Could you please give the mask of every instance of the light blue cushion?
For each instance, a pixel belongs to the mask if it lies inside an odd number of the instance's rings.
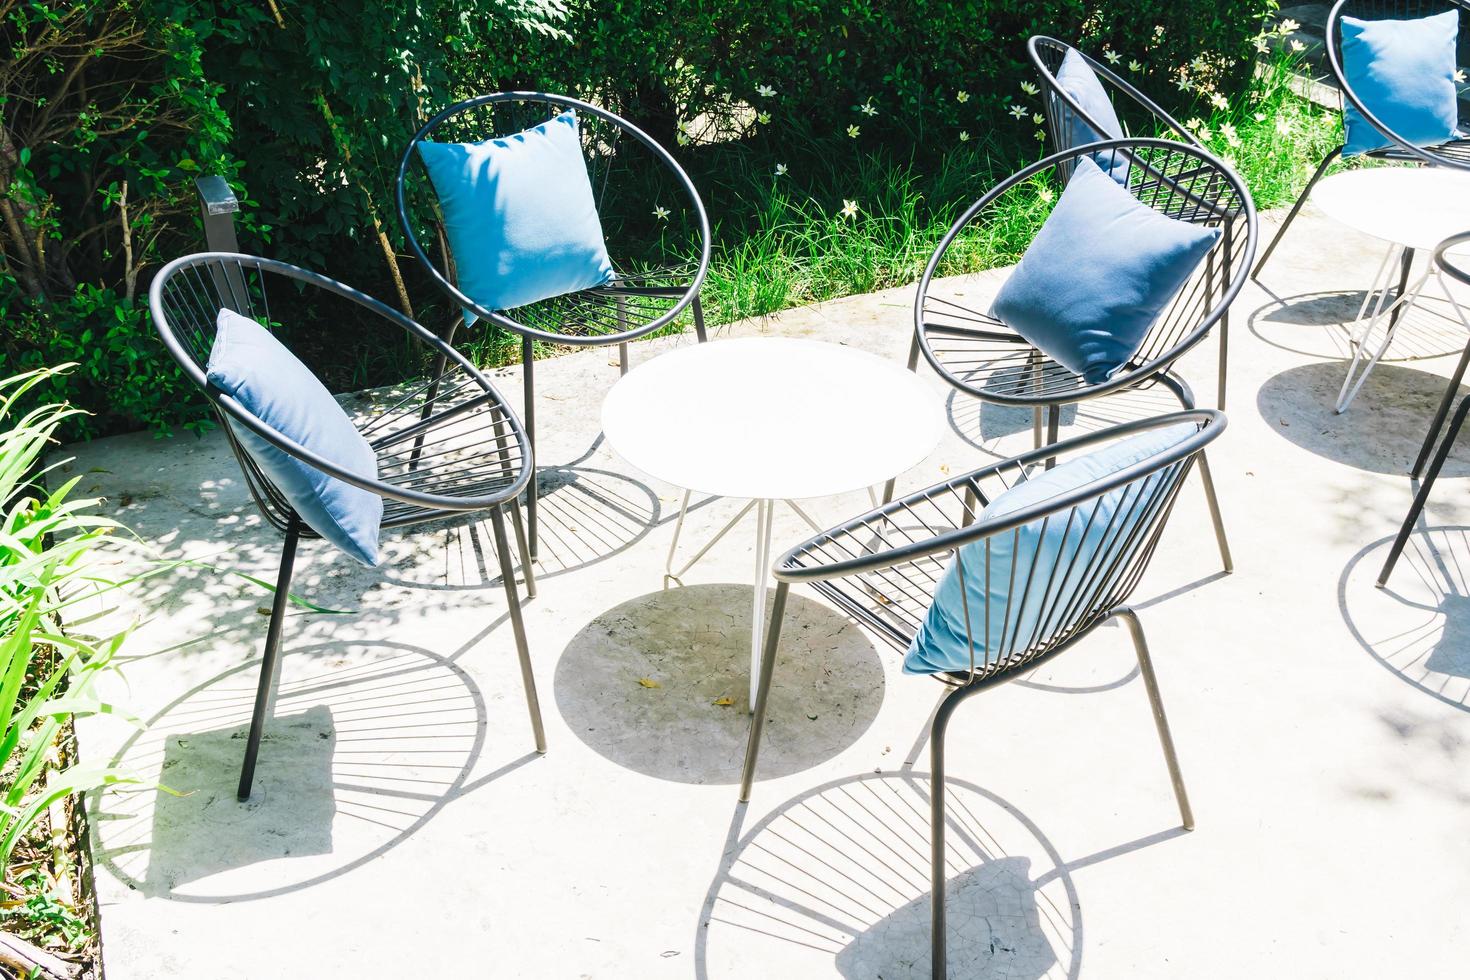
[[[1102,132],[1097,131],[1073,113],[1069,113],[1070,121],[1063,135],[1066,145],[1057,149],[1062,150],[1093,142],[1123,138],[1125,133],[1114,106],[1093,69],[1076,49],[1068,49],[1056,74],[1056,80],[1060,87],[1077,102],[1088,115],[1102,127]],[[1126,184],[1128,169],[1128,158],[1112,152],[1100,152],[1092,156],[1093,160],[1116,180]]]
[[[1081,158],[1053,211],[997,295],[993,314],[1040,350],[1093,385],[1102,382],[1134,356],[1156,318],[1178,292],[1220,235],[1219,230],[1168,218],[1139,201],[1085,157]]]
[[[321,382],[266,329],[254,320],[223,308],[217,317],[217,331],[207,365],[208,382],[236,399],[248,413],[323,459],[363,479],[377,479],[377,456]],[[293,457],[244,426],[228,418],[234,436],[274,486],[278,488],[305,523],[323,537],[365,565],[379,564],[379,535],[383,509],[382,497],[329,475]]]
[[[614,276],[583,155],[577,117],[569,110],[540,125],[514,135],[471,144],[420,142],[418,149],[437,194],[461,291],[490,311],[510,309],[603,284]]]
[[[1458,116],[1455,80],[1459,11],[1453,10],[1433,16],[1406,20],[1341,18],[1342,62],[1347,83],[1365,106],[1393,132],[1413,145],[1426,146],[1441,143],[1456,136]],[[1344,99],[1345,157],[1393,145],[1391,141],[1370,124],[1351,102]]]
[[[1116,558],[1130,556],[1146,542],[1137,531],[1150,515],[1149,504],[1163,474],[1157,472],[1139,482],[1132,482],[1059,514],[989,537],[988,577],[985,540],[963,545],[942,574],[932,603],[905,656],[903,670],[911,675],[970,669],[970,635],[975,637],[974,663],[978,666],[1004,659],[1067,626],[1112,586],[1123,569],[1112,567]],[[1057,465],[999,495],[982,511],[981,519],[1008,516],[1162,454],[1198,431],[1194,424],[1184,423],[1115,442],[1093,453]],[[962,586],[956,560],[964,562],[964,581]],[[966,630],[966,601],[970,628]]]

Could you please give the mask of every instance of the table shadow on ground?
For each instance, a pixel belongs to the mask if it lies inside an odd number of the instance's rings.
[[[929,797],[927,773],[899,772],[842,778],[786,801],[729,848],[704,903],[696,939],[696,977],[709,980],[756,975],[906,980],[930,977]],[[1070,870],[1036,825],[997,796],[971,783],[951,778],[947,783],[948,817],[947,951],[950,977],[1028,980],[1077,977],[1082,961],[1082,913]]]
[[[1393,537],[1385,537],[1360,550],[1345,567],[1338,588],[1339,603],[1345,622],[1356,640],[1373,659],[1398,678],[1439,701],[1470,712],[1470,526],[1421,526],[1411,536],[1384,590],[1374,587]]]
[[[1357,318],[1365,296],[1362,290],[1340,290],[1299,294],[1272,300],[1251,312],[1247,319],[1249,331],[1265,343],[1280,350],[1312,357],[1345,360],[1353,355],[1350,331]],[[1431,295],[1428,287],[1397,327],[1395,338],[1382,361],[1390,363],[1444,356],[1460,352],[1468,339],[1464,328],[1449,302],[1437,294]],[[1374,342],[1382,337],[1380,326],[1369,339]]]
[[[265,729],[252,798],[241,804],[235,794],[256,685],[258,660],[225,672],[187,692],[148,719],[148,727],[128,740],[111,763],[168,789],[113,787],[89,799],[96,861],[124,883],[146,895],[187,902],[224,903],[284,894],[345,874],[403,842],[451,800],[531,760],[529,731],[524,746],[506,746],[506,764],[492,772],[469,779],[485,748],[487,705],[475,682],[457,665],[434,653],[397,643],[323,643],[289,651],[284,658],[274,718]],[[522,712],[518,690],[507,690],[494,709]]]
[[[1342,415],[1334,413],[1334,404],[1347,368],[1343,361],[1304,364],[1283,371],[1266,380],[1257,394],[1257,409],[1272,431],[1289,441],[1324,458],[1370,472],[1407,476],[1449,380],[1444,377],[1399,365],[1381,364],[1369,375],[1356,399]],[[1450,477],[1470,475],[1470,459],[1457,459],[1452,452],[1441,474]],[[1457,397],[1464,397],[1470,390],[1462,386]]]
[[[688,586],[646,594],[609,609],[584,626],[564,649],[555,669],[554,690],[558,709],[571,731],[596,752],[625,768],[662,779],[695,784],[732,784],[739,780],[751,717],[748,709],[752,591],[749,585],[712,584]],[[883,700],[885,681],[878,651],[861,628],[821,603],[793,593],[788,599],[760,754],[760,777],[772,778],[808,769],[838,754],[857,740],[871,725]]]

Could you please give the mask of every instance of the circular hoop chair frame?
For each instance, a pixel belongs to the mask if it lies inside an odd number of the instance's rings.
[[[1117,617],[1129,626],[1184,829],[1193,829],[1193,817],[1140,621],[1127,602],[1148,567],[1189,468],[1226,426],[1224,413],[1205,408],[1136,420],[1000,461],[881,506],[819,534],[787,552],[772,570],[777,583],[744,765],[740,800],[750,800],[787,596],[792,584],[807,583],[899,652],[906,650],[926,615],[942,577],[953,566],[959,577],[970,657],[969,670],[935,675],[950,686],[930,723],[931,931],[932,977],[946,977],[945,734],[952,714],[963,700],[1027,672],[1068,650],[1105,622]],[[1029,479],[1053,458],[1081,456],[1105,443],[1189,422],[1198,428],[1170,448],[1081,486],[1002,516],[987,516],[985,508],[1000,493]],[[996,595],[989,585],[992,542],[1010,539],[1010,554],[1018,554],[1019,530],[1026,526],[1063,530],[1057,549],[1031,548],[1030,567],[1010,569],[1001,624],[1010,623],[1019,596],[1017,623],[1038,595],[1034,626],[1019,643],[1020,628],[1007,646],[1003,626],[998,659],[976,664],[974,624],[983,622],[985,636],[993,636],[989,615],[969,608],[968,595]],[[1084,541],[1095,529],[1091,518],[1077,519],[1078,507],[1113,493],[1118,505],[1094,552],[1082,563],[1080,548],[1069,558],[1067,543]],[[982,586],[966,588],[966,565]],[[1075,582],[1079,591],[1069,594],[1065,582]],[[967,562],[964,547],[975,549]]]
[[[1159,382],[1171,391],[1184,409],[1195,409],[1194,396],[1185,382],[1170,371],[1177,359],[1201,342],[1226,313],[1248,279],[1258,232],[1256,214],[1248,189],[1234,172],[1199,147],[1170,140],[1127,139],[1099,142],[1050,155],[1008,177],[970,206],[951,226],[928,261],[916,292],[910,367],[916,367],[919,355],[952,387],[981,401],[1034,409],[1036,446],[1057,441],[1061,406]],[[1128,188],[1134,196],[1169,216],[1220,227],[1223,233],[1186,284],[1156,320],[1139,349],[1144,359],[1130,364],[1102,383],[1090,384],[1051,359],[993,316],[937,297],[935,282],[950,247],[990,206],[1017,187],[1048,171],[1069,174],[1078,157],[1107,155],[1113,164],[1128,162]],[[1201,457],[1200,472],[1214,522],[1223,565],[1230,572],[1233,564],[1207,462]],[[935,341],[940,336],[961,342],[975,341],[975,348],[952,348],[972,364],[1008,364],[998,369],[969,371],[964,377],[951,368]],[[1002,384],[975,384],[977,375],[1006,382]],[[940,316],[965,325],[933,323]],[[1047,436],[1042,435],[1043,413],[1047,421]]]
[[[1416,18],[1457,11],[1461,14],[1460,46],[1465,44],[1466,28],[1470,26],[1470,0],[1336,0],[1327,17],[1325,29],[1325,45],[1328,63],[1345,104],[1350,103],[1390,144],[1361,155],[1372,159],[1405,162],[1416,162],[1470,172],[1470,135],[1462,118],[1456,127],[1461,136],[1436,145],[1420,147],[1400,136],[1367,107],[1348,82],[1342,60],[1341,17],[1353,16],[1368,20]],[[1258,278],[1282,238],[1329,167],[1346,150],[1345,144],[1329,152],[1316,169],[1258,262],[1251,276]],[[1406,250],[1399,290],[1401,296],[1407,285],[1414,250]],[[1396,309],[1390,322],[1395,322],[1399,314]],[[1457,45],[1457,59],[1463,49]],[[1457,88],[1457,107],[1460,101],[1460,93]],[[1460,68],[1470,67],[1462,62]]]
[[[378,300],[336,280],[287,263],[239,253],[206,252],[173,259],[156,274],[148,291],[151,317],[165,347],[186,376],[210,400],[245,477],[246,486],[267,522],[284,532],[285,538],[238,793],[242,801],[250,796],[258,752],[277,682],[281,637],[299,538],[317,537],[238,440],[234,426],[245,428],[291,458],[384,499],[382,527],[396,528],[438,520],[460,513],[489,511],[537,752],[545,752],[545,738],[505,524],[505,510],[510,510],[528,596],[537,594],[518,499],[530,482],[535,465],[527,433],[499,391],[481,371],[431,331]],[[353,309],[398,328],[433,352],[436,373],[388,395],[388,409],[353,422],[378,457],[378,479],[363,477],[325,459],[257,417],[237,399],[209,382],[206,369],[219,311],[227,308],[258,321],[271,322],[269,281],[280,280],[326,300],[345,301]]]
[[[697,339],[703,343],[707,336],[699,293],[706,278],[712,251],[712,235],[707,213],[692,180],[668,151],[631,122],[603,108],[573,97],[532,90],[490,93],[462,101],[443,109],[422,125],[407,144],[400,159],[395,185],[399,223],[411,252],[441,291],[457,305],[444,338],[451,344],[461,320],[459,308],[522,337],[524,424],[533,447],[535,442],[534,345],[535,341],[578,347],[620,346],[620,369],[625,374],[629,367],[628,342],[649,335],[671,323],[687,309],[692,313]],[[612,256],[616,277],[609,283],[521,308],[528,311],[544,305],[582,301],[596,307],[599,318],[611,315],[619,328],[592,335],[565,333],[526,322],[525,314],[487,308],[459,289],[453,271],[453,260],[440,221],[435,221],[445,268],[434,262],[415,233],[407,186],[419,145],[447,124],[481,109],[518,106],[529,115],[532,106],[545,106],[544,120],[568,109],[595,120],[632,139],[667,169],[690,207],[699,241],[699,259],[685,282],[677,286],[653,286],[653,272],[623,272],[617,269],[618,256]],[[651,318],[629,327],[630,306],[653,297],[674,300],[671,306]],[[538,555],[538,484],[533,480],[527,494],[531,557]],[[600,209],[606,189],[606,173],[601,190],[593,189]],[[545,310],[544,317],[556,318],[556,310]],[[494,132],[481,139],[511,134]]]

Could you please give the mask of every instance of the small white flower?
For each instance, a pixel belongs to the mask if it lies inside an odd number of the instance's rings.
[[[849,138],[857,139],[860,134],[860,128],[856,125],[848,125],[846,132]]]
[[[1275,123],[1275,129],[1278,134],[1282,136],[1289,136],[1292,130],[1291,121],[1285,117],[1278,117]]]
[[[1176,85],[1180,91],[1187,92],[1191,91],[1195,87],[1193,82],[1189,78],[1181,76],[1176,82]]]
[[[1282,20],[1279,26],[1279,30],[1282,35],[1293,33],[1299,30],[1301,26],[1297,21],[1289,18]]]
[[[660,206],[656,206],[653,210],[653,215],[657,220],[662,221],[666,220],[669,216],[670,212],[667,208]]]
[[[1254,37],[1253,42],[1255,48],[1258,53],[1266,53],[1269,48],[1269,43],[1266,36],[1264,34]]]
[[[676,143],[681,146],[688,145],[689,139],[685,133],[681,131],[676,134]]]
[[[1042,187],[1038,194],[1040,200],[1044,203],[1051,203],[1055,196],[1054,191],[1048,187]]]
[[[756,89],[758,96],[765,98],[769,98],[775,95],[776,91],[772,86],[764,84],[759,84]]]
[[[1121,55],[1115,51],[1108,50],[1104,52],[1104,57],[1110,64],[1117,65],[1121,60]]]
[[[968,102],[970,98],[970,96],[968,92],[964,90],[959,90],[954,97],[959,104],[964,104]]]
[[[1032,115],[1032,123],[1039,126],[1045,122],[1045,116],[1039,113],[1037,113]]]
[[[777,163],[774,170],[774,176],[779,177],[784,176],[788,171],[787,165],[783,163]]]
[[[1203,123],[1198,117],[1192,117],[1184,123],[1185,128],[1193,132],[1197,132],[1205,127]]]
[[[1205,72],[1208,66],[1202,57],[1196,56],[1190,63],[1190,67],[1193,72],[1197,74]]]
[[[1241,145],[1241,141],[1234,126],[1228,122],[1220,123],[1219,131],[1228,145],[1233,148]]]
[[[1015,119],[1019,120],[1025,117],[1027,113],[1026,107],[1019,105],[1015,105],[1010,108],[1009,112]]]
[[[1046,138],[1045,131],[1037,129],[1034,134],[1036,140],[1040,142],[1045,142]]]
[[[840,213],[843,218],[850,219],[855,218],[859,212],[859,208],[856,201],[844,199],[843,206]]]
[[[1266,118],[1265,112],[1255,112],[1253,118],[1258,122],[1264,122]]]
[[[1022,92],[1029,96],[1034,96],[1039,94],[1039,89],[1035,84],[1024,81],[1020,83],[1020,88]]]
[[[1228,108],[1228,100],[1221,94],[1217,92],[1211,95],[1209,99],[1210,103],[1218,110],[1222,111]]]
[[[971,137],[968,131],[962,130],[958,135],[958,140],[963,143],[969,141]]]
[[[756,118],[758,123],[765,125],[771,123],[771,117],[769,113],[763,111],[758,113]]]
[[[1453,76],[1455,81],[1459,83],[1464,83],[1466,80],[1466,73],[1464,69],[1459,69],[1457,68]]]
[[[1208,126],[1200,125],[1194,132],[1201,142],[1208,142],[1211,138],[1212,132]]]
[[[1300,53],[1306,50],[1306,44],[1299,40],[1293,39],[1290,43],[1290,47],[1293,53]]]
[[[1163,25],[1156,25],[1153,32],[1154,38],[1160,38],[1165,34],[1165,29]]]
[[[878,109],[872,105],[871,100],[867,100],[858,110],[865,115],[871,117],[878,115]]]
[[[1128,64],[1128,69],[1132,72],[1139,72],[1143,69],[1143,65],[1138,60],[1131,60]]]

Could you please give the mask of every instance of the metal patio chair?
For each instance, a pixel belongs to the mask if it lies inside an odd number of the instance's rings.
[[[1027,41],[1028,53],[1040,80],[1043,108],[1052,145],[1058,151],[1069,150],[1087,141],[1078,136],[1093,133],[1103,134],[1111,140],[1137,136],[1175,139],[1203,150],[1203,145],[1182,123],[1108,66],[1067,43],[1050,37],[1037,35]],[[1069,52],[1075,52],[1098,76],[1124,128],[1122,132],[1109,132],[1107,126],[1092,117],[1058,82],[1056,74]],[[1218,327],[1219,339],[1217,407],[1224,411],[1226,405],[1229,310],[1220,317]]]
[[[238,793],[242,801],[249,797],[261,738],[270,712],[278,676],[280,644],[298,540],[316,536],[238,442],[231,426],[243,426],[301,462],[384,498],[382,528],[394,528],[440,520],[459,514],[488,511],[537,750],[545,752],[545,738],[505,525],[505,509],[510,509],[528,596],[536,594],[518,498],[533,473],[532,454],[523,427],[487,377],[436,335],[388,306],[335,280],[285,263],[242,254],[213,252],[190,255],[169,262],[154,278],[148,296],[153,323],[182,372],[209,397],[243,472],[248,490],[267,521],[285,535]],[[339,313],[368,329],[381,328],[423,348],[424,360],[437,362],[438,371],[394,387],[363,394],[343,406],[377,455],[378,479],[364,479],[324,461],[266,424],[207,381],[206,370],[220,310],[226,308],[271,325],[273,297],[277,314],[309,304],[317,316]]]
[[[1470,362],[1470,342],[1466,347],[1448,383],[1411,471],[1411,478],[1418,479],[1424,473],[1424,479],[1398,532],[1377,581],[1379,587],[1385,586],[1427,501],[1442,468],[1470,411],[1470,396],[1464,398],[1451,417],[1451,409]],[[1470,231],[1444,240],[1434,252],[1433,261],[1440,271],[1463,284],[1470,285],[1470,256],[1465,253],[1452,257],[1447,254],[1450,250],[1470,245]],[[1456,307],[1463,321],[1464,313]]]
[[[968,208],[951,227],[927,263],[915,299],[915,333],[908,364],[916,368],[920,354],[952,387],[984,402],[1033,410],[1036,446],[1056,441],[1063,406],[1130,389],[1162,384],[1187,410],[1196,407],[1190,387],[1171,370],[1177,359],[1201,342],[1224,316],[1246,281],[1257,239],[1257,216],[1249,192],[1236,174],[1201,148],[1159,139],[1129,139],[1090,144],[1052,154],[1005,179]],[[1039,229],[1042,218],[1027,201],[1035,198],[1038,182],[1058,196],[1076,160],[1083,156],[1101,157],[1110,167],[1126,167],[1128,192],[1155,210],[1178,220],[1221,228],[1222,234],[1188,281],[1157,318],[1132,361],[1102,383],[1093,384],[1051,359],[990,313],[990,297],[976,295],[971,276],[945,276],[973,250],[989,248],[996,235],[989,227],[993,218],[1013,222],[1020,212]],[[1233,564],[1207,460],[1202,456],[1198,463],[1225,571],[1232,571]]]
[[[619,346],[621,372],[628,371],[628,342],[660,330],[689,310],[699,342],[707,338],[699,294],[711,257],[711,233],[707,213],[690,178],[667,150],[631,123],[605,109],[564,95],[520,91],[487,94],[452,105],[432,117],[414,135],[401,156],[396,185],[399,221],[409,247],[435,283],[454,304],[444,339],[452,345],[463,311],[522,337],[525,427],[533,449],[536,443],[533,359],[535,342],[576,347]],[[542,123],[569,108],[577,113],[594,195],[616,278],[603,285],[510,310],[489,310],[458,289],[453,257],[439,218],[437,199],[416,149],[422,141],[473,142],[514,134]],[[531,556],[538,556],[537,483],[533,478],[527,496]]]
[[[1466,56],[1470,18],[1470,0],[1337,0],[1328,14],[1325,29],[1325,45],[1329,66],[1343,99],[1352,104],[1368,122],[1391,142],[1391,146],[1362,154],[1371,159],[1404,162],[1415,162],[1461,170],[1470,170],[1470,122],[1464,118],[1464,98],[1458,100],[1461,113],[1457,138],[1435,146],[1421,147],[1409,142],[1389,128],[1365,105],[1346,80],[1342,60],[1341,17],[1348,16],[1364,20],[1421,18],[1458,10],[1462,16],[1456,62],[1463,68],[1470,67],[1470,59]],[[1258,279],[1278,244],[1305,204],[1315,186],[1345,149],[1345,145],[1328,152],[1294,203],[1287,216],[1256,264],[1251,276]],[[1399,294],[1406,288],[1413,253],[1410,249],[1404,256]]]
[[[1227,423],[1218,410],[1199,409],[1125,423],[989,465],[887,504],[815,536],[784,555],[773,569],[777,584],[743,771],[740,800],[749,801],[787,596],[792,585],[805,582],[898,651],[904,651],[917,633],[947,566],[955,561],[963,592],[966,580],[988,583],[978,593],[1003,596],[1004,611],[992,625],[990,608],[964,610],[970,669],[934,676],[949,686],[930,724],[932,976],[945,978],[945,735],[952,713],[970,696],[1013,679],[1064,652],[1111,618],[1123,619],[1129,628],[1185,830],[1193,828],[1193,819],[1141,624],[1126,602],[1149,564],[1179,488],[1192,464]],[[1001,492],[1030,478],[1053,456],[1073,458],[1126,436],[1191,422],[1196,430],[1168,449],[1114,473],[1002,517],[987,517],[984,508]],[[1018,558],[1003,589],[988,588],[992,546],[1009,538],[1011,556],[1021,555],[1020,528],[1063,529],[1056,551],[1034,546],[1030,559]],[[1079,505],[1110,494],[1117,504],[1090,556],[1080,544],[1098,531],[1092,517],[1077,518]],[[1001,637],[987,662],[976,662],[976,640],[983,626],[983,637]]]

